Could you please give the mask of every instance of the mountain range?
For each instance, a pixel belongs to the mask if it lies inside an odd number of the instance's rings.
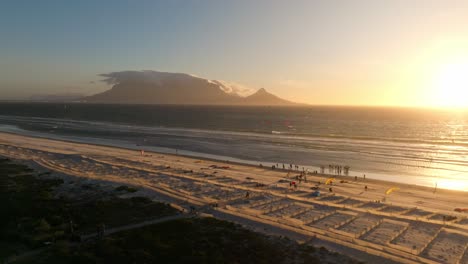
[[[248,96],[241,95],[236,88],[229,85],[222,81],[210,80],[183,73],[175,73],[152,71],[123,71],[100,75],[107,78],[104,81],[112,85],[111,89],[98,94],[83,98],[79,101],[93,103],[132,104],[176,104],[199,105],[253,105],[286,106],[297,105],[295,103],[282,99],[268,92],[263,88]]]

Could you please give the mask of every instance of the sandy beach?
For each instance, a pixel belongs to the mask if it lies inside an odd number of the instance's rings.
[[[117,186],[125,184],[137,187],[140,195],[145,195],[154,199],[161,197],[186,209],[194,206],[204,213],[243,224],[248,222],[250,227],[260,229],[266,226],[275,227],[275,233],[296,239],[298,233],[304,242],[313,244],[315,240],[326,241],[339,246],[343,252],[360,251],[392,262],[415,263],[468,263],[468,213],[454,212],[454,208],[468,208],[468,192],[453,191],[423,187],[359,178],[318,174],[308,175],[300,182],[295,178],[301,172],[295,171],[274,170],[270,168],[150,152],[143,152],[120,148],[77,143],[0,133],[0,155],[14,159],[32,162],[48,170],[66,175],[73,175],[86,182],[98,181]],[[386,196],[385,191],[393,187],[400,188]],[[325,181],[331,177],[335,178],[332,185],[325,185]],[[321,195],[315,198],[312,194],[318,189]],[[293,180],[297,184],[296,189],[289,186]]]

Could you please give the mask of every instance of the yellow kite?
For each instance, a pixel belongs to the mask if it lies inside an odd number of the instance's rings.
[[[385,193],[387,195],[391,194],[393,191],[396,191],[400,189],[401,188],[395,187],[391,187],[393,188],[389,188]]]
[[[324,183],[327,185],[328,185],[334,181],[336,179],[334,178],[331,178],[327,179],[328,180]]]

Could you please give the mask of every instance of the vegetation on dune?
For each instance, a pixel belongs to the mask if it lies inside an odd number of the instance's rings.
[[[124,192],[133,193],[137,191],[137,189],[135,188],[124,185],[122,185],[114,189],[117,191],[122,192]]]
[[[1,160],[0,165],[0,207],[2,214],[0,218],[0,257],[2,258],[14,253],[17,249],[22,250],[39,246],[45,241],[52,239],[63,234],[64,229],[59,222],[55,221],[55,215],[62,210],[64,202],[58,199],[54,199],[51,191],[53,187],[63,182],[57,179],[41,180],[35,179],[31,170],[24,166],[16,164],[12,164],[7,160]]]
[[[84,202],[72,200],[62,197],[55,197],[53,189],[63,183],[62,179],[51,178],[48,174],[34,175],[34,171],[23,165],[14,164],[4,158],[0,162],[0,209],[2,213],[0,220],[0,260],[11,255],[43,246],[47,242],[54,242],[62,240],[68,240],[77,235],[95,232],[98,226],[104,223],[106,227],[111,227],[140,222],[150,219],[175,214],[176,210],[169,206],[161,203],[156,203],[144,197],[135,197],[124,199],[113,196],[108,196]]]
[[[285,238],[280,239],[265,236],[248,230],[236,224],[211,218],[193,218],[189,219],[177,220],[118,233],[78,248],[63,244],[55,246],[53,251],[42,254],[36,261],[40,263],[321,263],[320,257],[334,254],[324,249],[316,249],[312,247],[298,244]]]

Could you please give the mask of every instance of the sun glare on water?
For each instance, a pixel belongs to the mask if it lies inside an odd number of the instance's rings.
[[[439,179],[434,182],[434,186],[435,185],[439,188],[452,190],[467,191],[468,191],[468,181],[463,181],[448,179]]]
[[[468,60],[463,61],[461,60],[457,60],[448,63],[442,64],[436,72],[434,78],[434,88],[435,92],[433,105],[437,106],[455,108],[464,108],[468,107]]]

